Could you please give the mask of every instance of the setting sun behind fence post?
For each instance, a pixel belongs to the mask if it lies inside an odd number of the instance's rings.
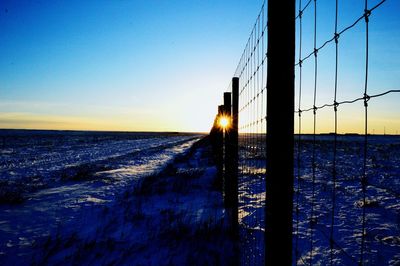
[[[229,127],[230,123],[230,118],[227,116],[221,116],[219,119],[219,126],[224,130],[225,130]]]

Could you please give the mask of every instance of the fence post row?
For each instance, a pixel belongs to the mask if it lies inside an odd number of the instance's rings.
[[[292,235],[293,183],[293,156],[294,134],[294,74],[295,42],[295,0],[287,0],[285,1],[268,1],[268,36],[267,87],[267,168],[266,191],[266,214],[265,219],[266,223],[265,238],[265,265],[292,265]]]
[[[235,77],[232,80],[232,92],[225,92],[223,96],[224,101],[224,105],[218,106],[218,113],[214,121],[213,126],[210,132],[210,139],[213,150],[215,160],[217,169],[217,174],[216,187],[222,191],[224,195],[224,203],[231,228],[234,234],[234,238],[238,236],[237,232],[238,226],[238,117],[239,85],[239,79]],[[224,127],[220,124],[220,119],[223,117],[229,120],[228,126]]]

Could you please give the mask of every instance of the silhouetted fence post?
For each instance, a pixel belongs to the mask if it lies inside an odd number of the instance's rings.
[[[232,94],[228,93],[225,93],[224,96],[229,97],[229,113],[227,113],[231,118],[230,125],[226,131],[225,154],[225,175],[226,200],[227,206],[230,212],[233,229],[236,229],[238,224],[238,109],[239,87],[239,79],[235,77],[232,80]],[[230,101],[232,98],[232,105],[230,105]]]
[[[230,139],[229,130],[230,125],[231,127],[231,122],[230,122],[227,128],[224,129],[224,195],[225,205],[228,209],[228,211],[231,207],[231,202],[232,194],[230,190],[230,185],[229,183],[230,181],[228,176],[229,172],[229,167],[227,167],[229,163],[228,155]],[[228,118],[232,117],[231,116],[231,93],[229,92],[225,92],[223,96],[224,100],[223,111],[223,115]]]
[[[232,80],[232,117],[231,140],[231,145],[232,149],[231,154],[231,168],[232,170],[231,179],[233,199],[232,205],[233,211],[233,216],[232,216],[235,226],[238,226],[238,166],[239,166],[238,162],[239,158],[238,149],[238,123],[239,115],[238,117],[239,107],[239,78],[235,76]]]
[[[218,113],[214,121],[214,123],[213,127],[211,131],[211,138],[213,149],[215,161],[217,169],[217,178],[216,185],[219,190],[223,191],[223,165],[224,161],[223,156],[223,132],[220,126],[219,125],[219,120],[220,118],[223,114],[224,106],[219,104],[218,109]]]
[[[266,193],[266,202],[265,259],[266,265],[292,265],[292,224],[293,192],[293,155],[294,133],[294,72],[295,40],[295,0],[287,0],[285,1],[268,1],[268,52],[267,89],[267,166]]]

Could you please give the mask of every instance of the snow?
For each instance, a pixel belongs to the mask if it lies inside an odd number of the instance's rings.
[[[0,150],[6,156],[1,156],[0,163],[0,201],[18,202],[24,200],[25,194],[51,186],[61,181],[69,180],[86,179],[94,173],[110,170],[129,168],[130,173],[126,173],[120,177],[133,176],[135,171],[139,174],[158,167],[158,163],[170,159],[177,151],[173,147],[194,137],[193,135],[160,134],[140,133],[120,134],[81,132],[57,132],[43,133],[47,131],[11,131],[12,135],[7,131],[1,131],[5,145]],[[157,154],[159,150],[165,150],[162,154]],[[153,153],[158,155],[152,158]]]
[[[84,149],[98,150],[84,160],[77,156],[81,167],[88,170],[81,178],[53,178],[63,169],[68,168],[74,155],[87,153],[78,145],[68,144],[70,151],[64,160],[62,155],[66,145],[61,142],[62,148],[54,146],[60,156],[56,156],[53,163],[48,156],[44,164],[56,172],[49,171],[42,179],[47,185],[30,192],[26,190],[24,199],[18,203],[0,205],[0,265],[38,264],[97,265],[109,264],[130,265],[179,265],[228,263],[233,257],[233,242],[229,239],[221,192],[214,188],[216,169],[210,160],[211,156],[208,146],[197,144],[202,136],[194,135],[175,135],[132,140],[103,140],[108,144],[88,143]],[[19,162],[15,171],[19,179],[24,180],[23,171],[27,166],[23,159]],[[107,151],[100,151],[100,147],[107,147]],[[116,156],[110,151],[118,151]],[[44,172],[39,168],[34,168],[38,171]]]
[[[0,188],[11,192],[2,196],[22,195],[0,204],[0,264],[62,264],[97,265],[107,264],[150,265],[200,265],[230,264],[238,259],[234,242],[228,231],[227,220],[222,201],[222,193],[215,188],[216,169],[212,162],[209,148],[197,141],[203,136],[174,134],[168,135],[146,134],[132,135],[77,133],[25,133],[15,136],[2,132],[6,137],[0,152]],[[398,265],[400,261],[400,138],[395,136],[369,136],[367,164],[367,195],[364,207],[361,184],[363,156],[363,136],[342,136],[338,138],[336,197],[334,231],[334,265],[357,265],[360,255],[362,209],[366,208],[366,265]],[[294,230],[298,237],[299,265],[308,265],[312,253],[312,263],[316,265],[330,264],[330,245],[329,240],[333,192],[332,172],[333,136],[318,136],[316,146],[315,215],[311,220],[312,182],[312,137],[302,136],[299,194],[295,194],[294,203],[299,199],[299,216],[294,215]],[[241,263],[245,265],[263,264],[264,250],[265,164],[265,146],[252,139],[250,147],[240,142],[239,210]],[[298,185],[296,164],[295,169],[295,189]],[[312,232],[313,246],[311,251],[310,238]],[[315,224],[314,228],[310,227],[312,220]]]
[[[366,217],[366,244],[364,260],[365,265],[399,265],[400,244],[399,240],[400,226],[400,136],[368,136],[367,164]],[[296,235],[296,220],[299,227],[298,235],[299,265],[309,265],[311,252],[313,256],[311,264],[320,265],[330,264],[330,245],[329,240],[331,224],[333,184],[332,180],[333,136],[317,136],[316,147],[316,167],[314,215],[315,228],[311,229],[312,175],[312,136],[303,135],[301,145],[299,208],[299,217],[296,216],[296,202],[297,194],[294,195],[294,212],[293,219],[294,235]],[[341,265],[350,265],[357,264],[360,257],[361,231],[363,202],[361,182],[363,166],[364,136],[339,136],[337,150],[337,170],[336,195],[334,230],[334,263]],[[264,143],[265,139],[259,137],[252,139],[248,135],[246,139],[241,139],[240,147],[239,208],[239,219],[241,227],[241,240],[242,264],[249,265],[262,265],[264,260],[263,241],[265,194],[265,168],[266,164]],[[297,173],[297,149],[295,154],[295,190],[298,184]],[[311,231],[313,236],[313,248],[312,253],[310,241]],[[296,236],[292,242],[295,246]]]

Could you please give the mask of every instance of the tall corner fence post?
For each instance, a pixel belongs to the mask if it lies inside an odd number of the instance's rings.
[[[293,198],[293,156],[294,134],[294,69],[295,47],[295,0],[286,0],[284,1],[268,1],[268,28],[267,103],[267,148],[266,208],[265,253],[265,265],[292,265],[292,220]]]

